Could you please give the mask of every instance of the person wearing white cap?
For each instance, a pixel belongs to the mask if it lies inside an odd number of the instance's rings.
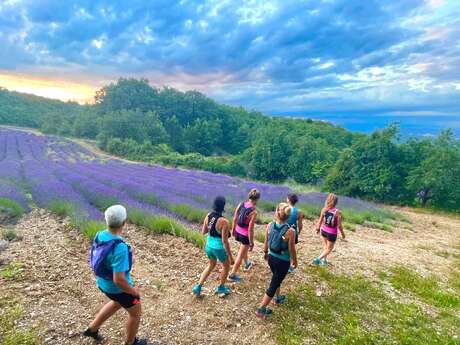
[[[127,212],[124,206],[119,205],[115,205],[108,208],[105,212],[105,217],[107,229],[97,233],[92,246],[90,258],[92,269],[96,276],[96,281],[98,288],[111,300],[103,306],[89,326],[87,330],[83,332],[83,336],[90,337],[98,341],[104,340],[99,334],[99,329],[105,321],[122,308],[126,309],[128,313],[128,319],[126,325],[126,340],[125,344],[132,345],[142,345],[147,344],[146,340],[141,340],[136,337],[140,322],[141,314],[141,299],[139,290],[134,285],[130,272],[132,268],[132,253],[129,245],[126,244],[121,236],[127,219]]]

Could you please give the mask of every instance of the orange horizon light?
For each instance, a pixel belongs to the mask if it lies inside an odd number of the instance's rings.
[[[14,91],[31,94],[48,98],[57,99],[63,101],[73,101],[82,104],[94,102],[94,97],[95,93],[98,88],[93,86],[81,83],[70,81],[24,75],[16,75],[0,71],[0,87],[3,87],[11,91]]]

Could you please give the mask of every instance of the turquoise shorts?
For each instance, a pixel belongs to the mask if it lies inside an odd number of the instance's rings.
[[[215,249],[208,246],[206,246],[206,253],[207,257],[211,260],[218,260],[222,263],[224,263],[228,258],[227,251],[226,253],[225,249]]]

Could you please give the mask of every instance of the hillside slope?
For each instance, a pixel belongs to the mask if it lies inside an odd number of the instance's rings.
[[[224,300],[211,294],[217,282],[217,273],[213,274],[206,286],[204,299],[198,301],[190,295],[191,288],[206,263],[204,253],[184,240],[166,235],[155,235],[131,225],[126,230],[126,239],[134,248],[136,257],[134,276],[143,293],[144,314],[140,334],[149,338],[153,344],[275,344],[275,333],[281,320],[276,318],[266,322],[256,319],[253,313],[269,280],[269,271],[262,258],[261,243],[257,244],[252,256],[256,264],[252,271],[243,274],[244,282],[240,285],[232,285],[233,294]],[[18,264],[21,268],[14,276],[6,279],[0,274],[0,296],[3,303],[11,298],[19,300],[25,310],[16,328],[35,328],[44,344],[89,344],[78,335],[104,301],[102,294],[98,291],[87,263],[88,242],[77,232],[69,227],[67,221],[56,218],[45,211],[36,209],[22,219],[14,228],[23,240],[11,242],[9,247],[1,256],[0,272],[4,272],[8,264]],[[444,286],[459,253],[456,241],[460,234],[460,220],[437,215],[415,213],[409,210],[401,210],[413,223],[405,228],[397,228],[392,233],[359,227],[357,232],[349,233],[348,242],[339,242],[329,269],[333,274],[350,276],[361,274],[374,281],[379,280],[379,272],[400,264],[413,268],[423,275],[435,274]],[[300,283],[311,284],[318,292],[318,299],[328,298],[327,285],[312,278],[316,270],[308,265],[310,261],[321,249],[320,239],[312,232],[314,223],[306,221],[299,248],[299,268],[286,279],[285,288],[293,292]],[[120,344],[122,336],[123,311],[104,326],[102,332],[107,338],[107,344]],[[413,299],[387,285],[388,292],[395,300],[404,301]],[[305,343],[317,343],[318,339],[305,339]],[[425,309],[433,311],[421,301],[417,300]],[[451,332],[459,332],[458,323]],[[232,248],[236,251],[236,243],[232,240]]]

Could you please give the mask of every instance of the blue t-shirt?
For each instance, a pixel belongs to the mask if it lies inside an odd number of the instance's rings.
[[[114,249],[113,253],[108,254],[105,260],[105,264],[112,269],[114,273],[125,272],[127,281],[128,281],[129,285],[134,286],[130,273],[129,268],[129,251],[128,246],[124,243],[119,243]],[[100,277],[96,277],[96,282],[98,287],[103,291],[107,293],[114,294],[122,293],[123,291],[111,280],[107,280]],[[98,240],[101,242],[106,242],[115,239],[122,239],[122,237],[114,235],[107,230],[105,230],[98,233]]]

